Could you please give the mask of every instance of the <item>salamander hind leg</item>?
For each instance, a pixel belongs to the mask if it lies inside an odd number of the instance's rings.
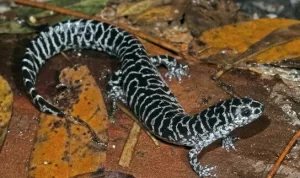
[[[109,90],[108,93],[108,99],[109,97],[112,101],[113,112],[115,112],[117,108],[116,101],[117,103],[117,99],[118,100],[122,101],[125,105],[127,103],[125,97],[124,93],[121,87],[122,81],[122,72],[120,69],[112,74],[111,78],[108,83]]]
[[[159,66],[161,65],[167,68],[168,70],[168,71],[165,75],[166,79],[167,78],[170,82],[174,76],[180,83],[182,79],[182,76],[186,76],[189,77],[189,69],[187,65],[185,65],[178,63],[176,59],[170,56],[164,55],[159,55],[157,56],[152,56],[151,55],[150,60],[154,65]]]
[[[202,147],[198,146],[194,146],[189,152],[189,160],[191,165],[194,170],[201,178],[209,176],[212,177],[216,177],[216,174],[213,174],[210,172],[216,168],[215,166],[209,166],[205,165],[205,166],[200,165],[199,158],[198,160],[198,155],[199,155],[202,149]]]

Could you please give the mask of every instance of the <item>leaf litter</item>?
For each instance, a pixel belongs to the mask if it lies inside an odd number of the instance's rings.
[[[220,66],[230,66],[228,69],[240,67],[250,69],[261,66],[266,67],[270,66],[280,68],[284,68],[288,70],[296,68],[299,57],[295,46],[299,46],[297,38],[297,25],[288,26],[289,24],[300,23],[296,21],[277,19],[277,22],[270,19],[265,19],[253,21],[246,15],[238,12],[237,8],[231,2],[227,3],[221,0],[213,5],[207,3],[207,1],[199,1],[195,4],[178,0],[171,3],[168,1],[156,1],[150,5],[146,6],[147,1],[141,1],[136,3],[144,3],[145,8],[138,13],[133,13],[123,12],[123,16],[119,14],[115,20],[117,19],[130,24],[135,24],[134,28],[139,29],[153,35],[159,35],[160,38],[164,38],[171,42],[175,43],[182,49],[188,50],[187,52],[194,55],[199,60],[216,64]],[[234,40],[223,39],[219,36],[210,32],[216,29],[221,29],[222,33],[227,28],[232,29],[226,32],[224,36],[233,37],[237,34],[241,35]],[[247,23],[255,27],[253,30],[246,29],[241,31],[237,28]],[[216,43],[211,44],[201,38],[206,35]],[[134,2],[127,7],[132,7],[137,6]],[[215,47],[214,45],[224,45],[224,47]],[[111,7],[113,12],[118,6]],[[228,25],[223,28],[218,26]],[[257,39],[256,34],[261,35]],[[156,6],[155,3],[162,3]],[[164,16],[162,12],[167,12]],[[249,68],[248,63],[252,63]],[[294,76],[299,76],[296,72]],[[110,13],[114,15],[119,13]],[[284,107],[289,111],[288,107]],[[267,22],[261,23],[264,20]],[[266,71],[261,73],[267,73]]]

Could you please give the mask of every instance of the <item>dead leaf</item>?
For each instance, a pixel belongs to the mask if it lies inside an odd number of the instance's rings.
[[[64,178],[86,173],[98,170],[100,166],[104,164],[106,160],[106,147],[96,144],[91,141],[91,135],[88,129],[80,125],[75,125],[72,123],[68,122],[64,119],[49,115],[41,114],[40,119],[40,124],[37,136],[37,138],[31,158],[29,175],[36,178],[43,177],[52,177],[52,176]],[[107,144],[107,135],[106,131],[107,127],[107,121],[108,117],[101,92],[97,86],[95,81],[85,66],[79,67],[78,66],[71,69],[69,68],[65,69],[61,72],[60,79],[63,83],[73,84],[77,84],[77,88],[79,92],[79,99],[73,106],[69,113],[80,118],[80,119],[84,121],[94,130],[98,137],[102,140],[103,144]]]
[[[10,87],[7,81],[1,76],[0,77],[0,148],[1,148],[8,130],[8,125],[10,121],[12,112],[13,93],[12,92]]]
[[[173,1],[169,0],[145,0],[143,1],[132,3],[125,2],[120,4],[119,5],[117,8],[117,17],[125,16],[130,15],[134,15],[139,14],[143,12],[152,7],[160,5],[167,4]]]

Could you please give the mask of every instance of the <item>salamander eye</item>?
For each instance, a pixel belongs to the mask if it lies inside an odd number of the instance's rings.
[[[245,117],[249,117],[251,114],[252,113],[250,109],[248,108],[242,108],[241,111],[241,115]]]

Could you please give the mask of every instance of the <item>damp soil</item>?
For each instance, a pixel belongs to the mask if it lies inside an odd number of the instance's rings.
[[[296,128],[284,120],[285,114],[269,100],[270,90],[280,80],[265,80],[255,73],[241,70],[233,70],[222,77],[223,82],[230,84],[240,96],[251,96],[265,104],[265,114],[255,122],[235,131],[235,135],[241,138],[235,145],[238,150],[228,152],[221,148],[219,141],[204,149],[200,156],[202,164],[217,166],[215,173],[221,178],[256,177],[265,177],[271,166],[295,132]],[[0,43],[0,73],[10,84],[14,93],[13,114],[6,139],[1,149],[0,156],[0,177],[13,178],[20,178],[27,177],[28,167],[30,157],[38,127],[38,110],[33,106],[25,93],[21,83],[20,63],[28,40],[33,36],[2,35]],[[187,178],[196,178],[197,176],[192,170],[188,161],[188,148],[172,145],[162,142],[157,148],[145,132],[141,133],[130,167],[124,168],[118,165],[119,158],[133,121],[125,114],[120,111],[116,113],[116,123],[110,125],[108,130],[109,140],[105,170],[118,171],[130,174],[138,178]],[[115,58],[100,52],[84,50],[85,51],[70,51],[65,53],[68,59],[61,54],[53,57],[41,71],[37,83],[38,91],[50,101],[57,92],[55,87],[58,83],[58,74],[63,68],[81,64],[87,65],[102,90],[105,94],[105,84],[110,73],[116,69],[118,62]],[[174,93],[185,110],[189,113],[194,114],[219,101],[231,97],[218,87],[211,77],[217,70],[217,66],[194,62],[183,61],[181,62],[189,64],[191,77],[184,79],[182,83],[175,81],[168,82],[169,86]],[[277,177],[283,177],[296,174],[300,175],[299,161],[289,159],[284,164],[285,168],[293,171],[280,173]],[[150,53],[155,54],[152,48],[147,48]],[[160,70],[162,74],[166,72],[165,68]],[[111,108],[108,102],[107,109]]]

